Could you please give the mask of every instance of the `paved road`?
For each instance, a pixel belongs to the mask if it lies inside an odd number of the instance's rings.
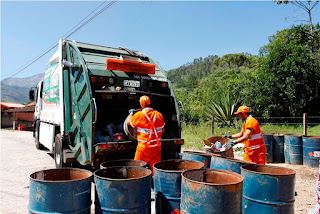
[[[32,132],[24,131],[14,131],[1,129],[0,136],[1,134],[1,149],[0,156],[1,160],[0,169],[1,182],[0,191],[0,212],[9,214],[14,213],[26,213],[28,212],[27,208],[29,200],[29,177],[32,173],[40,170],[54,168],[54,162],[48,151],[40,151],[35,148]]]

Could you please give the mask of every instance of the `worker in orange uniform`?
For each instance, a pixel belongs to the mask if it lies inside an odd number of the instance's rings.
[[[234,114],[238,115],[238,117],[245,121],[242,127],[241,132],[233,135],[225,135],[225,137],[236,138],[236,140],[233,140],[225,144],[225,149],[229,149],[238,143],[243,142],[245,147],[245,154],[243,159],[247,161],[256,162],[254,163],[265,165],[266,161],[266,152],[267,152],[264,140],[259,125],[258,121],[249,114],[249,108],[246,106],[240,106]]]
[[[142,111],[135,112],[135,114],[128,118],[128,125],[130,124],[133,128],[137,127],[137,136],[138,144],[137,146],[134,160],[142,160],[150,164],[151,169],[153,174],[153,165],[156,163],[161,161],[161,138],[164,131],[165,122],[161,113],[155,110],[150,107],[151,102],[149,96],[141,96],[140,99],[140,106],[142,107]]]

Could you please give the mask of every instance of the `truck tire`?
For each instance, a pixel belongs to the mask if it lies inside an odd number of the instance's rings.
[[[63,151],[62,138],[60,133],[55,136],[54,149],[54,155],[55,167],[58,169],[65,167],[66,165],[63,161]]]
[[[35,124],[35,132],[34,136],[35,140],[35,145],[36,149],[40,150],[44,150],[44,146],[39,142],[39,134],[40,122],[38,119]]]

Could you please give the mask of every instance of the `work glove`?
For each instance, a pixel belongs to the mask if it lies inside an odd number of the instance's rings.
[[[134,115],[133,114],[135,110],[136,109],[130,109],[129,112],[130,115]]]
[[[224,145],[225,149],[227,150],[231,148],[238,143],[234,140],[233,140],[229,142]]]
[[[224,137],[226,137],[230,139],[232,139],[232,135],[224,135]]]

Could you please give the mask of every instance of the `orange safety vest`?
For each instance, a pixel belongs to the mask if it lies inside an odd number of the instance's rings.
[[[165,124],[163,117],[161,113],[148,107],[149,108],[144,108],[143,110],[136,113],[130,118],[130,123],[133,128],[137,127],[137,138],[139,146],[143,148],[159,147],[161,144],[162,130]]]
[[[245,148],[247,150],[254,150],[265,146],[264,141],[261,130],[260,129],[258,121],[250,115],[246,120],[244,124],[243,125],[244,133],[242,134],[246,134],[245,133],[248,128],[253,129],[253,131],[250,136],[248,140],[244,142]]]

